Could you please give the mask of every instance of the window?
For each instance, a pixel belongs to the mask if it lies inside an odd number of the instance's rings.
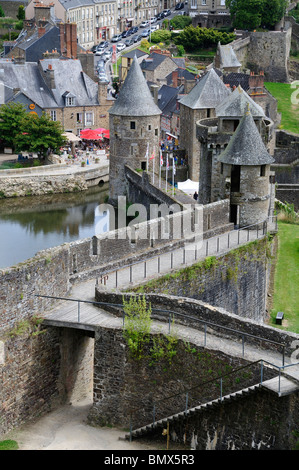
[[[73,97],[66,97],[66,106],[74,106],[75,104],[75,98]]]
[[[136,125],[135,121],[130,121],[130,129],[136,129]]]
[[[232,166],[231,175],[231,191],[234,192],[239,192],[240,190],[240,173],[241,167],[238,165],[234,165]]]
[[[94,124],[93,120],[94,116],[93,117],[93,112],[86,112],[85,115],[85,125],[92,125]]]
[[[50,112],[50,116],[52,121],[57,121],[57,119],[56,110],[51,110]]]
[[[260,176],[263,177],[266,175],[266,165],[261,165],[260,170]]]

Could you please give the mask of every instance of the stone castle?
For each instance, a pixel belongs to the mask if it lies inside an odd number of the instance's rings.
[[[273,190],[274,176],[270,170],[270,165],[274,160],[268,151],[273,137],[273,122],[240,86],[233,91],[225,85],[212,67],[198,82],[191,91],[180,100],[181,109],[180,146],[186,149],[189,157],[189,170],[191,178],[199,182],[199,204],[206,204],[230,198],[230,220],[235,226],[242,227],[255,224],[268,218],[273,207]],[[125,173],[126,166],[138,171],[147,170],[148,173],[156,173],[158,179],[160,160],[159,153],[160,111],[155,103],[137,60],[135,57],[118,98],[110,111],[110,172],[109,177],[110,199],[116,201],[117,197],[129,194]],[[151,162],[148,152],[149,145],[157,149],[155,157]]]

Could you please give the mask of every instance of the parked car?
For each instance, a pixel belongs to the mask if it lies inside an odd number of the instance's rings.
[[[169,9],[165,9],[164,11],[163,9],[164,16],[168,16],[171,15],[171,10]]]
[[[105,61],[110,60],[112,56],[112,52],[109,50],[108,50],[104,52],[103,57]]]
[[[150,20],[151,25],[152,24],[156,22],[157,22],[157,18],[155,17],[151,17]]]
[[[134,44],[134,40],[133,38],[129,38],[124,41],[124,42],[126,46],[127,47],[132,46],[130,45]]]
[[[99,74],[99,81],[103,83],[109,83],[109,80],[107,76],[105,75],[107,74]]]
[[[140,25],[141,28],[144,28],[148,26],[149,22],[147,21],[143,21]]]
[[[102,59],[101,59],[97,61],[96,68],[97,70],[102,69],[106,70],[105,69],[105,61]]]
[[[136,35],[133,37],[134,43],[141,41],[139,40],[141,40],[140,37],[142,35]]]
[[[117,34],[115,35],[111,38],[111,42],[117,42],[121,40],[122,38],[121,34]]]
[[[104,53],[105,49],[105,47],[99,46],[97,46],[95,53],[95,55],[102,55]]]
[[[160,12],[157,16],[157,20],[160,20],[164,18],[165,16],[166,15],[162,12]]]
[[[159,25],[151,25],[150,29],[151,31],[152,32],[153,32],[159,29]]]
[[[142,34],[141,33],[142,38],[145,38],[149,36],[150,32],[149,30],[144,30]]]
[[[128,37],[130,35],[129,31],[124,31],[121,33],[121,37],[124,38]]]
[[[142,34],[141,34],[137,36],[137,40],[134,42],[138,42],[142,40],[143,38]]]
[[[108,41],[101,41],[97,47],[101,47],[105,48],[109,46],[109,45]]]
[[[135,27],[132,27],[130,31],[132,31],[132,34],[135,34],[138,30],[139,29],[138,26],[133,26]]]
[[[184,2],[179,2],[177,5],[176,3],[175,10],[179,10],[184,8]]]
[[[117,52],[119,52],[127,47],[126,46],[124,43],[121,42],[117,44]]]

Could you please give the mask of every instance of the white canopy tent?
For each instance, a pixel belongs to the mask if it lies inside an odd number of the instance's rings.
[[[61,135],[65,136],[68,140],[68,142],[77,142],[81,141],[81,138],[77,136],[71,132],[66,132]]]
[[[178,182],[178,189],[179,189],[187,194],[192,195],[193,195],[196,190],[198,193],[199,186],[199,182],[197,182],[193,181],[189,179],[183,182]]]

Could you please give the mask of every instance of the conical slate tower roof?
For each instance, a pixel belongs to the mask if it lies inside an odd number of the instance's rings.
[[[240,85],[224,100],[224,101],[217,106],[215,111],[217,117],[242,117],[247,110],[249,104],[249,109],[253,117],[262,118],[266,116],[262,108],[244,91]]]
[[[225,150],[220,155],[217,160],[221,162],[234,165],[255,166],[273,163],[275,161],[268,152],[264,144],[250,111],[248,110],[243,117]]]
[[[180,100],[180,104],[182,104],[192,109],[201,109],[214,108],[230,95],[231,91],[227,88],[223,82],[219,77],[213,68],[201,78],[195,87],[191,90],[189,94],[185,96]]]
[[[118,96],[113,106],[109,110],[109,114],[125,116],[148,116],[161,114],[161,111],[155,103],[139,64],[135,55],[125,80],[121,88]]]

